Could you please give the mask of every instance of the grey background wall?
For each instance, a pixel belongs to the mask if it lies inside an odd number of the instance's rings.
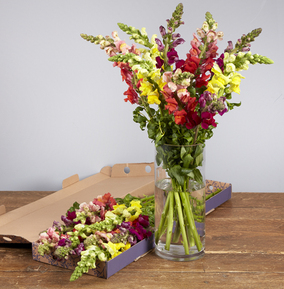
[[[0,0],[0,190],[59,190],[63,179],[77,173],[82,179],[98,172],[104,166],[127,162],[152,162],[154,158],[154,145],[132,120],[132,105],[123,101],[123,92],[128,88],[121,80],[120,71],[107,61],[107,55],[96,46],[81,39],[80,33],[110,35],[113,30],[118,30],[121,38],[130,43],[126,34],[120,31],[116,23],[121,22],[139,28],[146,27],[149,36],[159,33],[159,26],[164,24],[180,1],[149,0],[139,1],[51,0],[47,1],[33,0]],[[229,40],[236,41],[241,35],[259,27],[264,31],[252,46],[252,52],[268,56],[276,62],[270,66],[258,65],[252,66],[242,74],[246,77],[241,84],[241,95],[234,94],[235,102],[242,101],[242,106],[217,119],[219,124],[212,139],[207,142],[206,159],[206,178],[232,183],[234,192],[284,192],[283,173],[284,154],[283,143],[284,106],[283,83],[283,21],[284,5],[282,0],[235,1],[227,0],[184,1],[184,25],[178,30],[187,42],[178,48],[180,58],[184,58],[189,49],[193,33],[202,25],[206,11],[210,11],[224,33],[224,40],[219,43],[220,53],[224,50]]]

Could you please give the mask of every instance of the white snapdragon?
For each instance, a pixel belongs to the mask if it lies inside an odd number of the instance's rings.
[[[216,30],[218,28],[218,24],[219,23],[215,22],[212,27],[212,29]]]
[[[205,32],[209,31],[209,26],[207,22],[205,21],[204,20],[202,27],[202,28]]]
[[[227,52],[225,52],[224,55],[224,63],[231,63],[235,61],[236,57],[234,54],[231,54]]]
[[[235,71],[236,69],[235,65],[232,63],[228,63],[226,66],[226,70],[225,68],[226,72],[230,73]]]

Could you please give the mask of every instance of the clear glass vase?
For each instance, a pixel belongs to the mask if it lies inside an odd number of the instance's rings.
[[[200,258],[204,255],[205,245],[205,188],[204,165],[204,145],[164,145],[156,147],[155,171],[155,253],[159,256],[166,259],[176,261],[192,261]]]

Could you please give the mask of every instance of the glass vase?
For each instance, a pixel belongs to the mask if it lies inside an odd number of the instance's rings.
[[[164,145],[156,147],[155,169],[155,253],[159,256],[166,259],[176,261],[190,261],[198,259],[204,255],[205,245],[205,188],[204,165],[204,145]]]

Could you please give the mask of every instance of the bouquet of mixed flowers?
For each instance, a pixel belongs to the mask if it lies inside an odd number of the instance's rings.
[[[232,92],[240,94],[240,82],[244,77],[240,74],[240,70],[247,70],[250,64],[273,64],[272,60],[264,56],[250,53],[251,42],[262,32],[261,28],[256,29],[238,39],[234,46],[230,40],[223,53],[218,54],[218,41],[223,40],[223,32],[217,30],[218,24],[208,11],[205,16],[205,20],[200,28],[193,34],[193,38],[190,43],[191,47],[185,59],[180,58],[176,49],[186,41],[175,31],[182,24],[183,4],[178,4],[171,18],[167,20],[167,28],[160,26],[160,37],[153,35],[149,40],[145,27],[140,30],[118,22],[119,28],[130,36],[136,43],[145,46],[139,49],[134,43],[130,46],[120,39],[116,31],[112,32],[112,37],[99,35],[94,37],[84,34],[80,35],[84,39],[98,45],[106,52],[114,66],[120,68],[122,79],[128,85],[128,89],[124,92],[126,102],[137,105],[133,113],[133,120],[139,124],[142,130],[147,129],[149,138],[155,142],[157,152],[156,159],[158,165],[162,164],[171,179],[171,187],[167,193],[167,199],[162,217],[156,232],[156,245],[162,235],[166,232],[166,242],[165,249],[169,250],[173,232],[174,222],[181,233],[185,254],[189,254],[189,247],[196,245],[198,251],[203,250],[195,225],[196,218],[193,213],[193,206],[199,206],[187,192],[193,189],[188,189],[191,183],[201,184],[193,187],[197,190],[204,185],[204,179],[199,169],[202,164],[205,141],[213,137],[213,129],[217,127],[216,115],[222,115],[242,103],[232,102]],[[166,149],[164,145],[172,145],[173,150]]]
[[[38,241],[39,245],[38,251],[40,255],[51,254],[58,260],[66,259],[70,256],[79,256],[80,260],[71,277],[70,282],[76,280],[90,269],[96,268],[96,260],[107,261],[117,256],[138,242],[152,235],[153,217],[154,211],[153,196],[149,196],[141,199],[132,196],[128,194],[124,199],[119,198],[115,199],[108,193],[103,196],[99,196],[88,203],[85,202],[80,204],[75,202],[65,215],[60,216],[63,223],[55,221],[52,226],[45,231],[40,233]]]

